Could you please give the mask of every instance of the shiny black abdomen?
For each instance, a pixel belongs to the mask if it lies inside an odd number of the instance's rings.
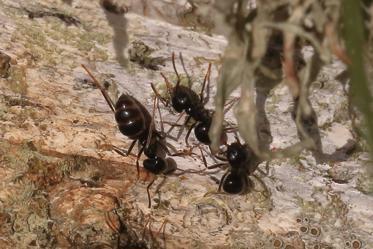
[[[199,122],[196,126],[194,130],[195,135],[198,141],[206,145],[212,144],[208,134],[209,133],[210,123],[207,123]]]
[[[120,132],[131,139],[136,139],[145,140],[148,135],[151,123],[151,115],[143,105],[133,97],[126,94],[122,94],[118,100],[115,107],[115,118],[117,122]]]
[[[224,180],[223,186],[223,190],[228,193],[231,194],[238,194],[242,193],[245,189],[246,188],[246,184],[245,179],[246,175],[241,175],[235,172],[232,172],[228,174]]]
[[[143,165],[145,169],[154,174],[159,174],[163,172],[167,169],[167,165],[164,159],[160,158],[157,156],[153,157],[155,158],[148,158],[143,161]]]

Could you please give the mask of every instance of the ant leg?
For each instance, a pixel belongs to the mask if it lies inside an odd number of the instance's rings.
[[[234,98],[228,102],[224,105],[225,108],[223,112],[225,114],[234,106],[235,102],[236,102],[240,99],[238,98]]]
[[[114,103],[106,91],[101,85],[98,81],[88,69],[85,65],[81,64],[81,65],[85,70],[91,78],[96,86],[97,87],[99,88],[105,99],[107,103],[110,107],[113,112],[115,112],[115,107]]]
[[[220,150],[216,153],[215,153],[212,151],[210,146],[208,146],[208,147],[210,151],[211,155],[213,155],[213,158],[215,158],[219,160],[224,162],[228,162],[228,161],[225,155],[226,153],[226,151],[222,151]]]
[[[220,183],[219,182],[218,192],[222,191],[221,190],[222,185],[226,178],[229,172],[228,170],[222,177]]]
[[[150,188],[154,182],[155,180],[155,176],[152,181],[148,184],[147,188],[148,200],[148,208],[151,208],[151,201],[150,192]]]
[[[166,154],[172,156],[171,152],[170,151],[167,146],[168,145],[170,145],[168,143],[164,144],[164,142],[160,141],[159,141],[158,145],[160,145]]]
[[[108,211],[106,212],[105,213],[105,221],[109,228],[115,232],[119,234],[120,232],[118,227],[114,224],[112,219],[111,219],[109,214],[110,212]]]
[[[237,142],[241,145],[241,142],[238,136],[236,135],[235,134],[235,138]]]
[[[228,159],[225,157],[221,156],[217,154],[213,156],[220,160],[226,162],[228,162]]]
[[[151,87],[155,95],[158,99],[160,99],[163,104],[163,105],[167,107],[168,105],[168,101],[166,101],[166,99],[159,94],[155,87],[153,83],[151,83]]]
[[[171,125],[170,129],[165,133],[168,134],[173,130],[175,126],[185,126],[183,125],[179,125],[178,123],[185,113],[183,111],[182,115],[181,113],[175,123],[171,124]]]
[[[179,131],[179,133],[177,137],[177,142],[178,140],[182,134],[182,133],[184,129],[188,124],[192,118],[191,116],[188,116],[184,122],[183,126],[182,127]]]
[[[189,129],[185,138],[185,142],[188,147],[189,145],[188,139],[193,128],[196,126],[197,122],[195,122]]]
[[[124,157],[127,157],[127,151],[116,146],[112,146],[112,148],[115,152]]]
[[[185,126],[187,125],[191,118],[191,116],[188,116],[186,120],[185,119],[184,124],[181,125],[177,124],[177,123],[185,113],[183,112],[179,117],[176,122],[176,123],[171,124],[171,128],[168,130],[166,134],[169,135],[169,134],[173,129],[173,128],[177,126],[181,128],[176,136],[174,137],[168,136],[171,138],[176,141],[178,141],[183,131]]]
[[[260,172],[263,176],[268,176],[269,174],[269,161],[266,162],[265,171],[261,169],[258,167],[257,166],[256,171]]]
[[[150,126],[149,132],[146,143],[145,148],[148,148],[152,137],[153,130],[155,130],[154,118],[155,116],[155,111],[157,99],[158,98],[154,97],[153,106],[151,121]]]
[[[215,164],[207,167],[207,169],[211,169],[220,168],[220,167],[228,165],[227,163],[217,163],[219,164]]]
[[[116,146],[113,146],[113,150],[119,154],[125,157],[128,157],[130,155],[133,148],[137,141],[138,140],[134,140],[131,144],[127,151],[125,153],[125,150],[123,150]]]
[[[263,175],[266,175],[266,173],[262,170],[259,168],[255,169]]]
[[[251,187],[253,187],[253,184],[251,180],[246,176],[244,178],[245,185],[244,189],[246,189],[242,192],[247,193]]]
[[[159,136],[165,138],[165,136],[163,122],[161,111],[159,105],[159,98],[157,98],[157,108],[159,116],[160,121],[161,131],[156,133],[160,134],[158,133],[162,134]]]
[[[148,218],[144,226],[142,237],[142,240],[146,239],[145,238],[146,229],[150,223],[151,222],[151,218],[150,214],[146,215],[147,219]],[[148,229],[150,233],[150,226]]]
[[[140,176],[140,169],[139,160],[141,156],[142,152],[143,154],[144,148],[143,146],[139,151],[136,159],[137,175],[139,180]]]
[[[117,212],[115,211],[114,211],[116,215],[118,218],[119,224],[119,228],[114,224],[112,219],[110,218],[109,211],[105,212],[105,221],[109,228],[116,233],[117,233],[117,248],[120,248],[121,236],[120,236],[123,231],[124,226],[125,227]]]
[[[200,94],[200,102],[204,104],[206,104],[208,101],[208,97],[207,95],[207,99],[205,102],[203,96],[204,90],[206,86],[206,82],[208,81],[208,83],[207,87],[209,88],[210,79],[211,67],[211,63],[209,63],[208,69],[203,82],[202,87]]]
[[[199,147],[199,148],[202,158],[205,168],[208,168],[206,158],[204,154],[202,149]]]
[[[209,101],[210,97],[209,99],[210,93],[210,72],[207,80],[209,81],[207,81],[206,94],[205,100],[203,104],[205,104]]]
[[[238,126],[233,126],[229,127],[226,127],[222,130],[225,131],[227,133],[236,133],[237,135]]]
[[[166,226],[168,222],[168,221],[169,220],[165,219],[158,231],[157,234],[159,234],[162,230],[162,234],[164,243],[164,248],[166,248],[166,236],[165,234],[166,230]]]
[[[179,124],[176,122],[180,120],[180,118],[177,118],[179,119],[175,122],[172,122],[164,121],[164,123],[172,127],[172,129],[175,127],[180,127],[185,126],[183,124]]]

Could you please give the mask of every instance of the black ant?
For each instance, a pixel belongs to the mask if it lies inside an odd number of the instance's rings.
[[[219,186],[218,191],[220,192],[221,188],[223,188],[224,192],[231,194],[239,194],[244,192],[248,190],[253,187],[253,182],[247,177],[250,175],[256,170],[258,163],[258,158],[250,148],[250,147],[245,144],[241,144],[237,136],[236,138],[237,142],[234,142],[227,146],[226,155],[226,159],[227,163],[220,163],[207,168],[210,169],[229,165],[230,169],[222,176]]]
[[[127,94],[122,94],[119,98],[115,105],[108,94],[89,70],[83,65],[82,66],[92,79],[94,83],[100,90],[111,109],[114,112],[116,121],[119,129],[122,134],[134,140],[127,151],[127,153],[116,147],[113,149],[122,156],[129,156],[136,142],[139,142],[140,149],[137,155],[136,164],[138,176],[140,172],[139,165],[140,156],[144,153],[147,158],[143,162],[143,167],[148,171],[155,175],[172,173],[175,169],[174,165],[169,164],[169,161],[165,159],[165,152],[169,154],[167,147],[162,142],[164,136],[156,130],[154,123],[154,116],[156,100],[157,98],[154,99],[153,108],[153,114],[151,115],[145,107],[136,99],[134,97]],[[149,190],[155,179],[155,178],[147,185],[147,191],[149,203],[149,209],[151,206],[151,202]],[[159,147],[164,148],[161,151]]]
[[[185,138],[185,141],[188,146],[188,139],[193,128],[196,137],[198,141],[206,145],[210,145],[211,143],[208,133],[211,125],[213,111],[208,110],[204,107],[208,100],[204,100],[204,90],[206,86],[206,82],[209,81],[211,70],[211,63],[209,64],[208,69],[203,82],[201,91],[199,95],[195,92],[189,87],[184,86],[180,84],[181,82],[180,76],[176,68],[175,61],[175,55],[176,54],[172,53],[172,61],[173,67],[177,77],[177,81],[174,88],[165,75],[161,73],[161,75],[164,79],[167,86],[167,90],[171,100],[171,104],[174,110],[179,113],[185,112],[188,116],[184,124],[185,126],[192,117],[195,121],[189,129]],[[158,98],[162,99],[166,104],[170,103],[163,98],[162,98],[156,90],[153,84],[152,86],[153,90]],[[221,138],[221,144],[226,144],[227,140],[227,136],[225,132],[223,132]],[[186,73],[183,60],[180,52],[180,59],[182,63],[183,67]],[[177,125],[172,125],[170,130]],[[187,74],[189,81],[191,77]]]

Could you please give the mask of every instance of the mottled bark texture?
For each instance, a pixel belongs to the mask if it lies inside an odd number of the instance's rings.
[[[328,44],[322,40],[324,20],[335,20],[333,14],[340,1],[257,1],[258,12],[251,12],[255,4],[239,0],[215,1],[117,0],[87,1],[83,0],[63,1],[41,0],[36,1],[0,0],[0,248],[282,248],[373,248],[372,198],[373,186],[365,170],[371,163],[362,142],[357,141],[359,150],[343,147],[353,136],[349,110],[351,106],[345,93],[350,87],[347,79],[343,85],[334,79],[345,70],[343,55],[337,60],[327,56]],[[195,147],[192,151],[184,144],[185,129],[177,141],[167,138],[167,142],[184,156],[174,157],[178,170],[171,175],[154,177],[141,168],[144,157],[140,157],[140,178],[137,177],[136,156],[121,157],[112,148],[127,149],[132,141],[120,134],[110,108],[81,65],[87,66],[113,99],[117,98],[119,92],[129,93],[136,98],[151,112],[153,105],[151,82],[163,97],[168,93],[160,71],[174,84],[176,77],[171,61],[172,52],[181,53],[194,90],[199,93],[208,64],[212,62],[210,96],[224,97],[206,105],[212,112],[215,106],[224,108],[224,102],[242,96],[232,110],[219,118],[232,126],[239,124],[242,137],[258,143],[258,151],[272,160],[265,163],[256,162],[249,178],[253,185],[245,194],[231,195],[216,192],[227,167],[206,170],[193,132],[188,142]],[[296,25],[307,4],[311,4],[304,13],[315,26],[306,26],[311,35],[303,37]],[[179,115],[161,104],[160,109],[166,131]],[[211,156],[209,148],[200,146],[206,157],[208,167],[221,162]],[[289,89],[288,75],[294,82],[309,77],[295,90]],[[154,179],[154,184],[148,189],[153,207],[148,208],[147,185]],[[181,64],[176,63],[184,84],[187,78]],[[307,133],[311,135],[314,144],[304,149]],[[332,155],[341,150],[339,160],[330,160],[323,154]],[[297,123],[291,118],[299,106],[302,110]],[[155,126],[160,129],[160,114],[155,111]],[[179,126],[169,135],[177,138]],[[283,22],[292,17],[293,26]],[[306,38],[293,40],[292,34]],[[286,56],[285,48],[295,48]],[[277,9],[281,15],[268,15]],[[228,137],[229,143],[235,141],[231,133]],[[133,154],[137,154],[139,147],[134,147]],[[298,100],[292,93],[300,93]],[[256,49],[248,49],[254,43]]]

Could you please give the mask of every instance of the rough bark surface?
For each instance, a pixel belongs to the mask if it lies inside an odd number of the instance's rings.
[[[199,89],[209,62],[213,63],[211,97],[215,91],[213,87],[226,41],[222,36],[206,35],[195,30],[208,31],[211,26],[191,14],[183,1],[172,4],[167,1],[123,1],[130,11],[118,20],[102,9],[98,1],[62,1],[42,0],[36,1],[0,0],[0,21],[1,25],[0,50],[3,54],[0,59],[0,248],[281,248],[373,248],[373,185],[365,178],[365,171],[370,163],[366,152],[357,151],[343,161],[332,164],[317,164],[311,153],[303,153],[299,158],[275,160],[270,163],[267,174],[255,173],[253,190],[247,194],[231,196],[217,192],[218,182],[224,173],[223,168],[210,173],[158,176],[150,190],[153,204],[149,210],[146,188],[152,177],[142,170],[138,181],[134,157],[125,158],[112,151],[112,145],[125,149],[132,142],[119,133],[113,115],[102,96],[80,65],[85,63],[101,82],[106,84],[113,97],[118,92],[129,92],[151,110],[153,94],[149,83],[155,83],[160,91],[165,89],[161,71],[171,79],[175,78],[170,58],[172,52],[182,52],[188,72],[196,81],[195,89]],[[337,61],[326,68],[314,84],[311,102],[317,114],[324,151],[331,153],[352,138],[347,99],[341,84],[334,79],[343,69],[343,65]],[[282,148],[298,141],[297,130],[291,118],[291,99],[285,86],[280,84],[270,93],[265,106],[272,131],[271,149]],[[205,167],[197,148],[194,155],[174,158],[178,168],[196,170]],[[145,60],[134,49],[139,47],[147,50],[147,45],[155,51]],[[162,118],[171,123],[177,116],[162,106]],[[185,131],[178,141],[168,140],[178,151],[184,148]],[[182,72],[181,63],[177,62],[178,70]],[[208,156],[208,164],[214,164],[213,160]],[[126,46],[133,49],[124,54]],[[320,81],[325,87],[319,89]],[[266,170],[265,163],[259,167]],[[159,231],[164,222],[164,231]],[[159,128],[159,115],[156,119]]]

